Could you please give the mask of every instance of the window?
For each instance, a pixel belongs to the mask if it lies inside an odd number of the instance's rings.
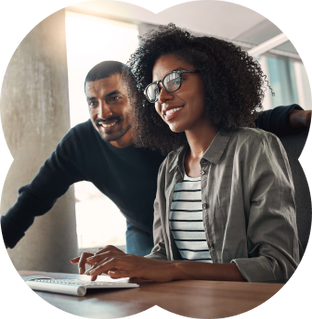
[[[95,65],[105,60],[115,60],[126,63],[131,53],[135,51],[137,44],[138,29],[136,25],[92,16],[70,12],[66,12],[66,30],[67,52],[69,84],[69,94],[71,126],[72,127],[79,123],[89,119],[89,115],[83,87],[85,77],[89,70]],[[126,223],[125,219],[115,205],[91,183],[87,182],[80,182],[75,184],[76,212],[78,244],[80,249],[98,247],[110,244],[121,246],[125,246],[125,239]]]
[[[269,83],[275,93],[275,97],[271,95],[268,89],[263,103],[265,109],[270,109],[282,105],[299,104],[304,109],[311,109],[311,93],[308,78],[303,63],[299,61],[295,61],[285,57],[271,57],[263,55],[257,58],[263,71],[268,77]]]

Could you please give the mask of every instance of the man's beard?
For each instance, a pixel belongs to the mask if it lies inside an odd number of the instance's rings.
[[[103,140],[109,142],[113,141],[117,141],[123,137],[129,130],[132,126],[132,121],[130,121],[131,116],[127,113],[126,113],[123,121],[122,118],[118,116],[112,117],[105,120],[100,120],[99,118],[96,122],[96,126],[98,127],[98,131],[100,135]],[[123,122],[128,123],[128,124],[125,128],[121,127],[118,131],[114,130],[110,132],[109,131],[104,133],[104,135],[99,129],[99,125],[100,125],[102,121],[103,123],[113,121],[116,120],[116,125],[118,125]]]
[[[100,132],[99,132],[102,139],[108,142],[115,141],[119,140],[120,139],[128,132],[132,125],[130,123],[125,129],[121,129],[118,135],[114,136],[109,137],[111,136],[108,135],[113,134],[117,132],[106,133],[104,138]]]

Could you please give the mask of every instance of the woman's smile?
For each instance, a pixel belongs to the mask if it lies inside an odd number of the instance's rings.
[[[164,111],[163,110],[164,118],[166,121],[170,121],[171,119],[175,118],[176,115],[181,111],[183,107],[175,107],[173,108],[168,108],[168,109]]]

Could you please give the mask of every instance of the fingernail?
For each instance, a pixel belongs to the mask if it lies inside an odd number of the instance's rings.
[[[89,269],[88,272],[90,274],[94,273],[95,271],[95,269]]]
[[[80,266],[79,268],[79,273],[82,274],[83,274],[83,270]]]

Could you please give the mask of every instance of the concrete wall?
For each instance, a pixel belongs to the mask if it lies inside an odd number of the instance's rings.
[[[1,214],[5,213],[8,208],[16,201],[18,188],[30,182],[44,162],[50,155],[57,144],[70,127],[67,66],[65,32],[65,11],[61,10],[45,19],[32,30],[24,39],[15,52],[9,64],[3,83],[0,102],[2,126],[8,147],[14,159],[4,185],[1,201]],[[48,214],[37,218],[20,242],[12,250],[8,250],[11,259],[17,270],[34,270],[64,272],[76,272],[77,267],[70,264],[69,259],[77,255],[77,245],[76,226],[74,210],[74,194],[72,188],[60,199]]]

